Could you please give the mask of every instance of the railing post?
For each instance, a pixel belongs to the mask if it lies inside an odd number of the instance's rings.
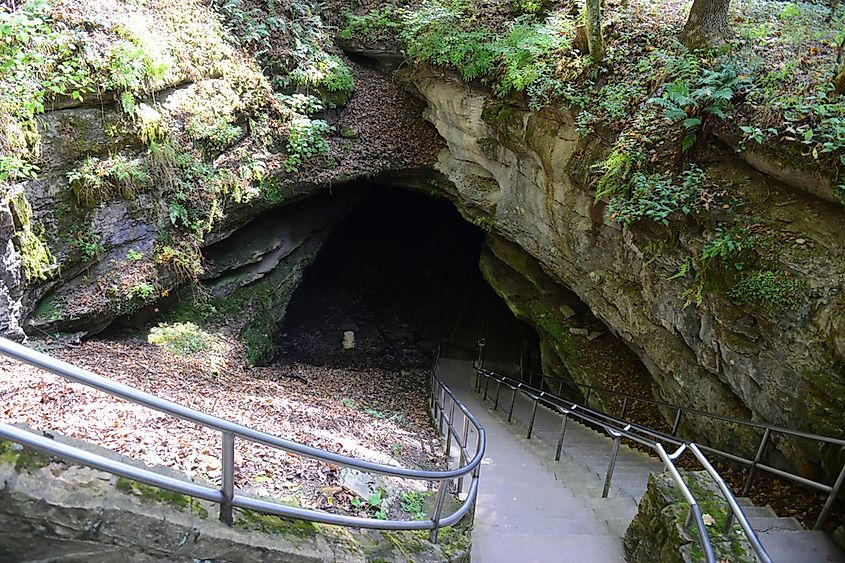
[[[488,398],[488,392],[491,376],[487,374],[486,379],[484,393],[483,397],[485,402]]]
[[[463,416],[462,439],[460,443],[459,462],[459,466],[463,466],[467,460],[464,454],[467,446],[469,426],[469,419],[465,413]],[[460,494],[463,488],[463,484],[466,474],[457,480],[457,493]]]
[[[454,416],[455,402],[454,397],[451,402],[451,406],[449,416],[447,423],[447,428],[446,435],[447,433],[446,452],[447,463],[450,455],[452,438],[452,433]]]
[[[563,416],[560,435],[557,445],[555,457],[555,461],[559,461],[561,456],[562,446],[564,440],[566,429],[569,411],[564,411]]]
[[[446,396],[445,389],[441,388],[442,391],[440,399],[440,407],[439,426],[439,430],[440,434],[443,434],[444,421],[445,415],[445,400]]]
[[[220,509],[220,520],[228,526],[232,526],[233,522],[234,473],[234,434],[227,432],[222,432],[222,467],[221,490],[223,497]]]
[[[479,349],[478,356],[478,368],[484,368],[485,353],[486,339],[483,337],[478,339],[478,345]]]
[[[558,397],[562,396],[562,391],[564,382],[562,378],[559,385],[558,393]]]
[[[513,387],[512,394],[512,398],[509,410],[508,421],[509,423],[512,422],[515,402],[515,398],[517,393],[517,389]]]
[[[439,522],[448,486],[448,481],[442,480],[439,484],[438,490],[432,516],[431,518],[434,524],[434,526],[430,533],[430,539],[431,543],[435,544],[437,543],[439,528]]]
[[[749,472],[749,474],[742,492],[742,496],[745,496],[751,488],[752,482],[756,472],[757,465],[762,458],[770,433],[770,429],[766,428]]]
[[[497,379],[497,385],[495,398],[494,405],[494,410],[498,409],[499,400],[501,387],[501,381]]]
[[[624,419],[625,416],[627,411],[628,405],[628,398],[627,396],[623,398],[623,403],[620,415],[620,419]]]
[[[682,412],[681,408],[678,408],[676,414],[673,424],[671,432],[671,435],[674,436],[676,435],[678,431],[681,418]]]
[[[589,407],[589,401],[591,396],[592,388],[588,388],[587,391],[585,398],[585,404],[584,402],[585,407]]]
[[[613,447],[604,485],[602,494],[602,498],[607,498],[609,491],[613,474],[622,436],[621,434],[615,434]],[[627,431],[631,426],[626,426]]]
[[[532,414],[527,434],[527,439],[531,440],[538,404],[538,400],[534,398],[534,403],[532,411]]]
[[[845,467],[844,465],[838,476],[819,516],[813,528],[815,530],[820,530],[826,521],[833,506],[833,504],[837,497],[845,479]]]

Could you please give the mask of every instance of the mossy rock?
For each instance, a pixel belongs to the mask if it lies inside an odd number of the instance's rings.
[[[693,523],[688,530],[684,527],[690,507],[669,473],[662,472],[650,475],[647,490],[640,503],[639,510],[626,532],[624,539],[624,546],[627,560],[631,563],[659,561],[663,563],[690,563],[704,560],[704,553],[701,547],[697,529]],[[706,528],[718,562],[742,562],[754,560],[752,549],[736,522],[726,532],[727,503],[706,472],[680,472],[699,505],[704,516]]]
[[[9,464],[14,465],[16,471],[32,471],[49,465],[53,460],[50,456],[23,446],[14,442],[0,440],[0,464]]]

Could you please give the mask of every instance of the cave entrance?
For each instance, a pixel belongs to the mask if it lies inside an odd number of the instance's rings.
[[[398,369],[429,364],[440,337],[448,342],[448,354],[453,357],[474,358],[479,335],[488,333],[488,358],[491,354],[499,361],[518,367],[522,351],[540,348],[534,330],[516,318],[483,279],[477,264],[486,232],[466,221],[448,200],[393,186],[369,185],[358,203],[334,230],[292,296],[278,339],[277,362],[333,366],[374,366]],[[354,331],[355,349],[342,350],[343,332]]]

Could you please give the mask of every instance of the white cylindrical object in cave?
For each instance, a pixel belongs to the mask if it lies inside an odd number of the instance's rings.
[[[342,345],[344,350],[349,350],[355,348],[355,335],[353,331],[345,331],[343,334]]]

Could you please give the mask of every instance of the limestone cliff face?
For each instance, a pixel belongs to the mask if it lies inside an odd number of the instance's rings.
[[[689,279],[669,279],[702,243],[701,228],[689,221],[674,230],[638,225],[627,230],[605,218],[604,205],[586,183],[585,156],[602,153],[600,141],[580,138],[570,113],[534,111],[496,101],[456,79],[419,68],[403,78],[429,103],[426,115],[447,142],[435,166],[454,183],[454,195],[469,217],[522,247],[557,282],[572,290],[606,326],[638,355],[652,376],[654,394],[668,402],[840,437],[845,431],[845,314],[845,298],[840,290],[845,276],[845,217],[840,206],[817,200],[766,177],[728,153],[714,157],[707,166],[708,176],[743,191],[764,223],[777,226],[784,235],[779,261],[807,283],[799,305],[787,311],[771,312],[739,308],[719,291],[707,288],[700,305],[686,303]],[[732,428],[698,420],[687,420],[688,428],[713,441],[741,441],[751,455],[759,435],[736,435]],[[814,459],[819,451],[795,451],[802,447],[776,438],[777,449],[789,458]],[[648,246],[671,231],[671,242],[658,256],[648,252]],[[602,385],[600,378],[581,382]]]

